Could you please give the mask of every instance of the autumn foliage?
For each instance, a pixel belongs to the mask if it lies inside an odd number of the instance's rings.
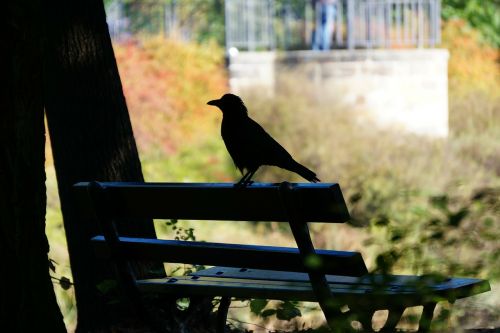
[[[496,89],[500,83],[499,70],[499,65],[500,55],[499,50],[491,46],[480,41],[480,35],[478,31],[471,28],[465,21],[456,19],[444,22],[442,33],[443,47],[447,48],[450,52],[449,71],[449,77],[452,84],[465,84]]]
[[[137,143],[141,152],[158,149],[165,153],[174,153],[182,146],[198,143],[207,133],[217,125],[217,113],[206,105],[207,101],[218,97],[227,91],[227,80],[223,62],[222,49],[213,43],[202,45],[157,37],[139,42],[133,41],[123,44],[115,44],[114,49]]]

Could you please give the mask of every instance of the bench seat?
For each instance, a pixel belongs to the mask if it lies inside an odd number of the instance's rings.
[[[185,276],[156,279],[137,280],[137,285],[140,290],[147,293],[162,293],[183,295],[224,296],[240,298],[254,298],[301,301],[317,301],[307,273],[224,267],[213,267]],[[412,307],[427,303],[430,299],[452,301],[484,292],[489,290],[489,285],[487,281],[473,278],[447,278],[439,281],[429,277],[422,277],[398,275],[367,275],[360,277],[355,277],[332,275],[326,275],[327,281],[337,303],[342,304],[356,304],[360,302],[365,302],[377,308],[396,306]]]

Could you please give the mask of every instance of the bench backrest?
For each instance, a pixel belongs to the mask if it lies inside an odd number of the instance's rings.
[[[97,218],[103,230],[104,237],[98,236],[92,239],[95,249],[101,253],[133,259],[156,260],[224,266],[244,266],[251,268],[286,270],[305,272],[310,270],[306,263],[312,254],[321,262],[328,262],[321,269],[324,273],[343,275],[362,275],[368,272],[360,254],[356,252],[328,251],[316,251],[312,244],[306,222],[322,222],[343,223],[349,219],[349,214],[338,184],[292,184],[288,183],[272,184],[255,184],[242,188],[226,183],[161,183],[87,182],[75,184],[74,188],[82,213],[89,218]],[[158,241],[147,239],[122,237],[116,232],[119,219],[148,219],[230,220],[239,221],[268,221],[289,222],[299,249],[284,249],[279,253],[272,253],[267,247],[179,241]]]
[[[340,189],[339,184],[289,184],[293,198],[285,198],[282,190],[283,184],[256,184],[243,188],[234,187],[233,183],[145,183],[103,182],[97,184],[103,193],[91,193],[90,187],[91,183],[78,183],[74,185],[75,191],[79,202],[88,203],[81,206],[83,210],[90,214],[95,214],[91,211],[96,204],[88,201],[104,200],[106,204],[102,207],[107,215],[117,219],[122,218],[148,218],[171,219],[208,220],[262,221],[290,222],[290,213],[286,204],[292,204],[301,221],[310,222],[342,223],[348,221],[350,217]],[[288,200],[294,202],[284,202]]]

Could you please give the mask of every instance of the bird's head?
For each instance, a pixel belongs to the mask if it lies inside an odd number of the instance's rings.
[[[224,95],[219,99],[209,101],[206,104],[216,106],[222,111],[224,115],[247,115],[247,109],[241,98],[236,95],[228,93]]]

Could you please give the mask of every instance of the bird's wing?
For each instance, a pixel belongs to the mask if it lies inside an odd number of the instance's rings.
[[[244,134],[248,141],[247,149],[250,156],[254,156],[259,164],[266,165],[275,165],[279,166],[284,163],[287,163],[293,159],[291,155],[255,121],[249,118],[249,120],[246,124]]]
[[[248,131],[247,135],[252,138],[252,143],[249,148],[256,158],[260,165],[271,165],[280,167],[296,173],[308,180],[312,182],[316,182],[320,181],[314,172],[295,161],[291,155],[255,121],[251,120],[248,124]]]

